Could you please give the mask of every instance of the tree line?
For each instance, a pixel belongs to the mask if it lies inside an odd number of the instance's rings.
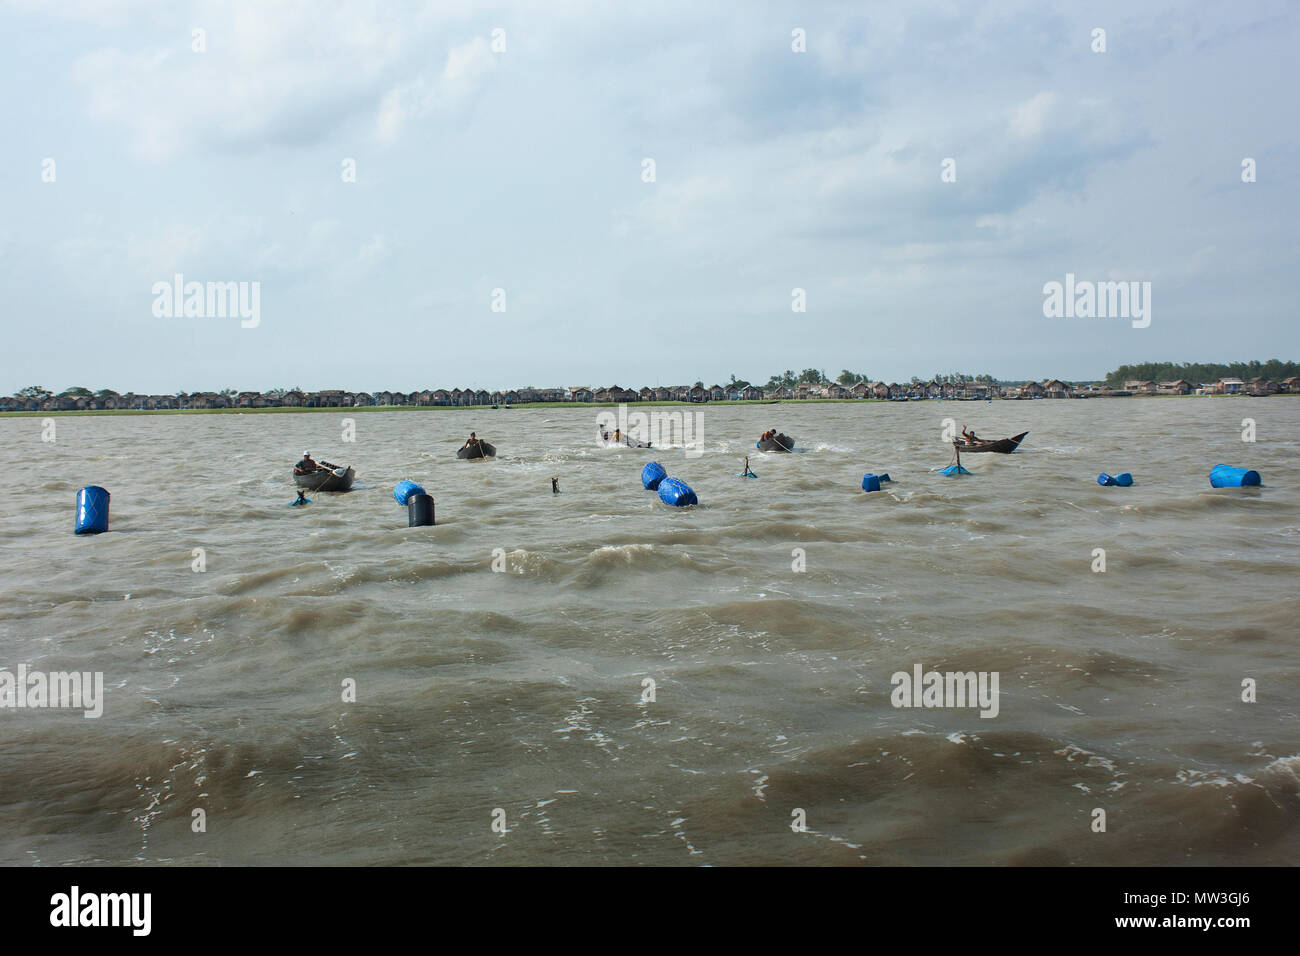
[[[1254,360],[1247,362],[1219,363],[1193,363],[1149,362],[1120,366],[1106,376],[1106,383],[1113,387],[1122,387],[1126,381],[1175,381],[1181,378],[1195,384],[1205,384],[1227,377],[1239,378],[1245,381],[1258,378],[1280,381],[1300,374],[1300,363],[1271,359],[1265,362]]]

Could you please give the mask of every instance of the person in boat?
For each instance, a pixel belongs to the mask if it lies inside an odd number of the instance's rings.
[[[969,444],[974,444],[981,441],[974,432],[963,426],[962,433],[962,438]]]
[[[314,473],[318,468],[317,464],[311,457],[308,451],[304,451],[302,459],[294,466],[294,473],[297,475],[306,475]]]
[[[616,427],[614,431],[614,441],[618,442],[622,441],[622,436],[621,429]]]
[[[760,440],[765,442],[774,440],[775,433],[775,429],[770,429],[762,433]]]
[[[480,441],[476,436],[476,432],[471,432],[471,434],[462,448],[468,448],[480,446]]]

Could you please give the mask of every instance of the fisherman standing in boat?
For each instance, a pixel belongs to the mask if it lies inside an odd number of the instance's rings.
[[[314,473],[318,468],[317,464],[313,461],[308,451],[304,451],[302,459],[294,466],[294,474],[299,475],[306,475]]]

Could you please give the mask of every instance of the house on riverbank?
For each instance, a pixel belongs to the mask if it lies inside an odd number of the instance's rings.
[[[1171,381],[1128,380],[1121,390],[1104,384],[1079,386],[1054,378],[1013,386],[967,380],[915,380],[909,384],[857,381],[848,386],[830,382],[772,386],[766,389],[738,381],[729,386],[678,385],[628,388],[616,384],[603,387],[534,388],[502,389],[446,388],[371,392],[333,389],[305,392],[297,390],[198,392],[169,395],[119,394],[108,389],[90,395],[85,389],[72,389],[60,395],[26,394],[0,398],[0,411],[194,410],[296,408],[404,407],[470,407],[507,404],[552,403],[722,402],[735,401],[860,400],[904,401],[928,399],[979,400],[992,398],[1045,399],[1205,394],[1267,396],[1281,393],[1300,394],[1300,377],[1294,376],[1280,382],[1258,377],[1247,381],[1229,376],[1201,386],[1183,378]]]

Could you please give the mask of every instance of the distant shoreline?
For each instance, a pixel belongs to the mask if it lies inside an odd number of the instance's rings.
[[[669,406],[698,408],[710,407],[752,406],[774,404],[802,406],[812,404],[914,404],[918,402],[935,402],[965,404],[987,404],[991,401],[1002,402],[1072,402],[1080,399],[1009,398],[979,399],[958,399],[937,397],[904,402],[874,398],[852,399],[813,398],[805,399],[729,400],[714,402],[657,401],[617,402],[545,402],[516,404],[494,408],[489,405],[461,405],[319,406],[276,406],[256,408],[159,409],[34,410],[0,411],[0,418],[71,416],[127,416],[304,413],[352,413],[442,411],[469,411],[570,408],[610,408],[625,405],[631,408]],[[1157,394],[1116,396],[1110,395],[1089,396],[1088,401],[1093,398],[1124,399],[1153,399],[1260,398],[1293,395],[1298,393],[1279,392],[1269,396],[1255,396],[1244,394]]]

